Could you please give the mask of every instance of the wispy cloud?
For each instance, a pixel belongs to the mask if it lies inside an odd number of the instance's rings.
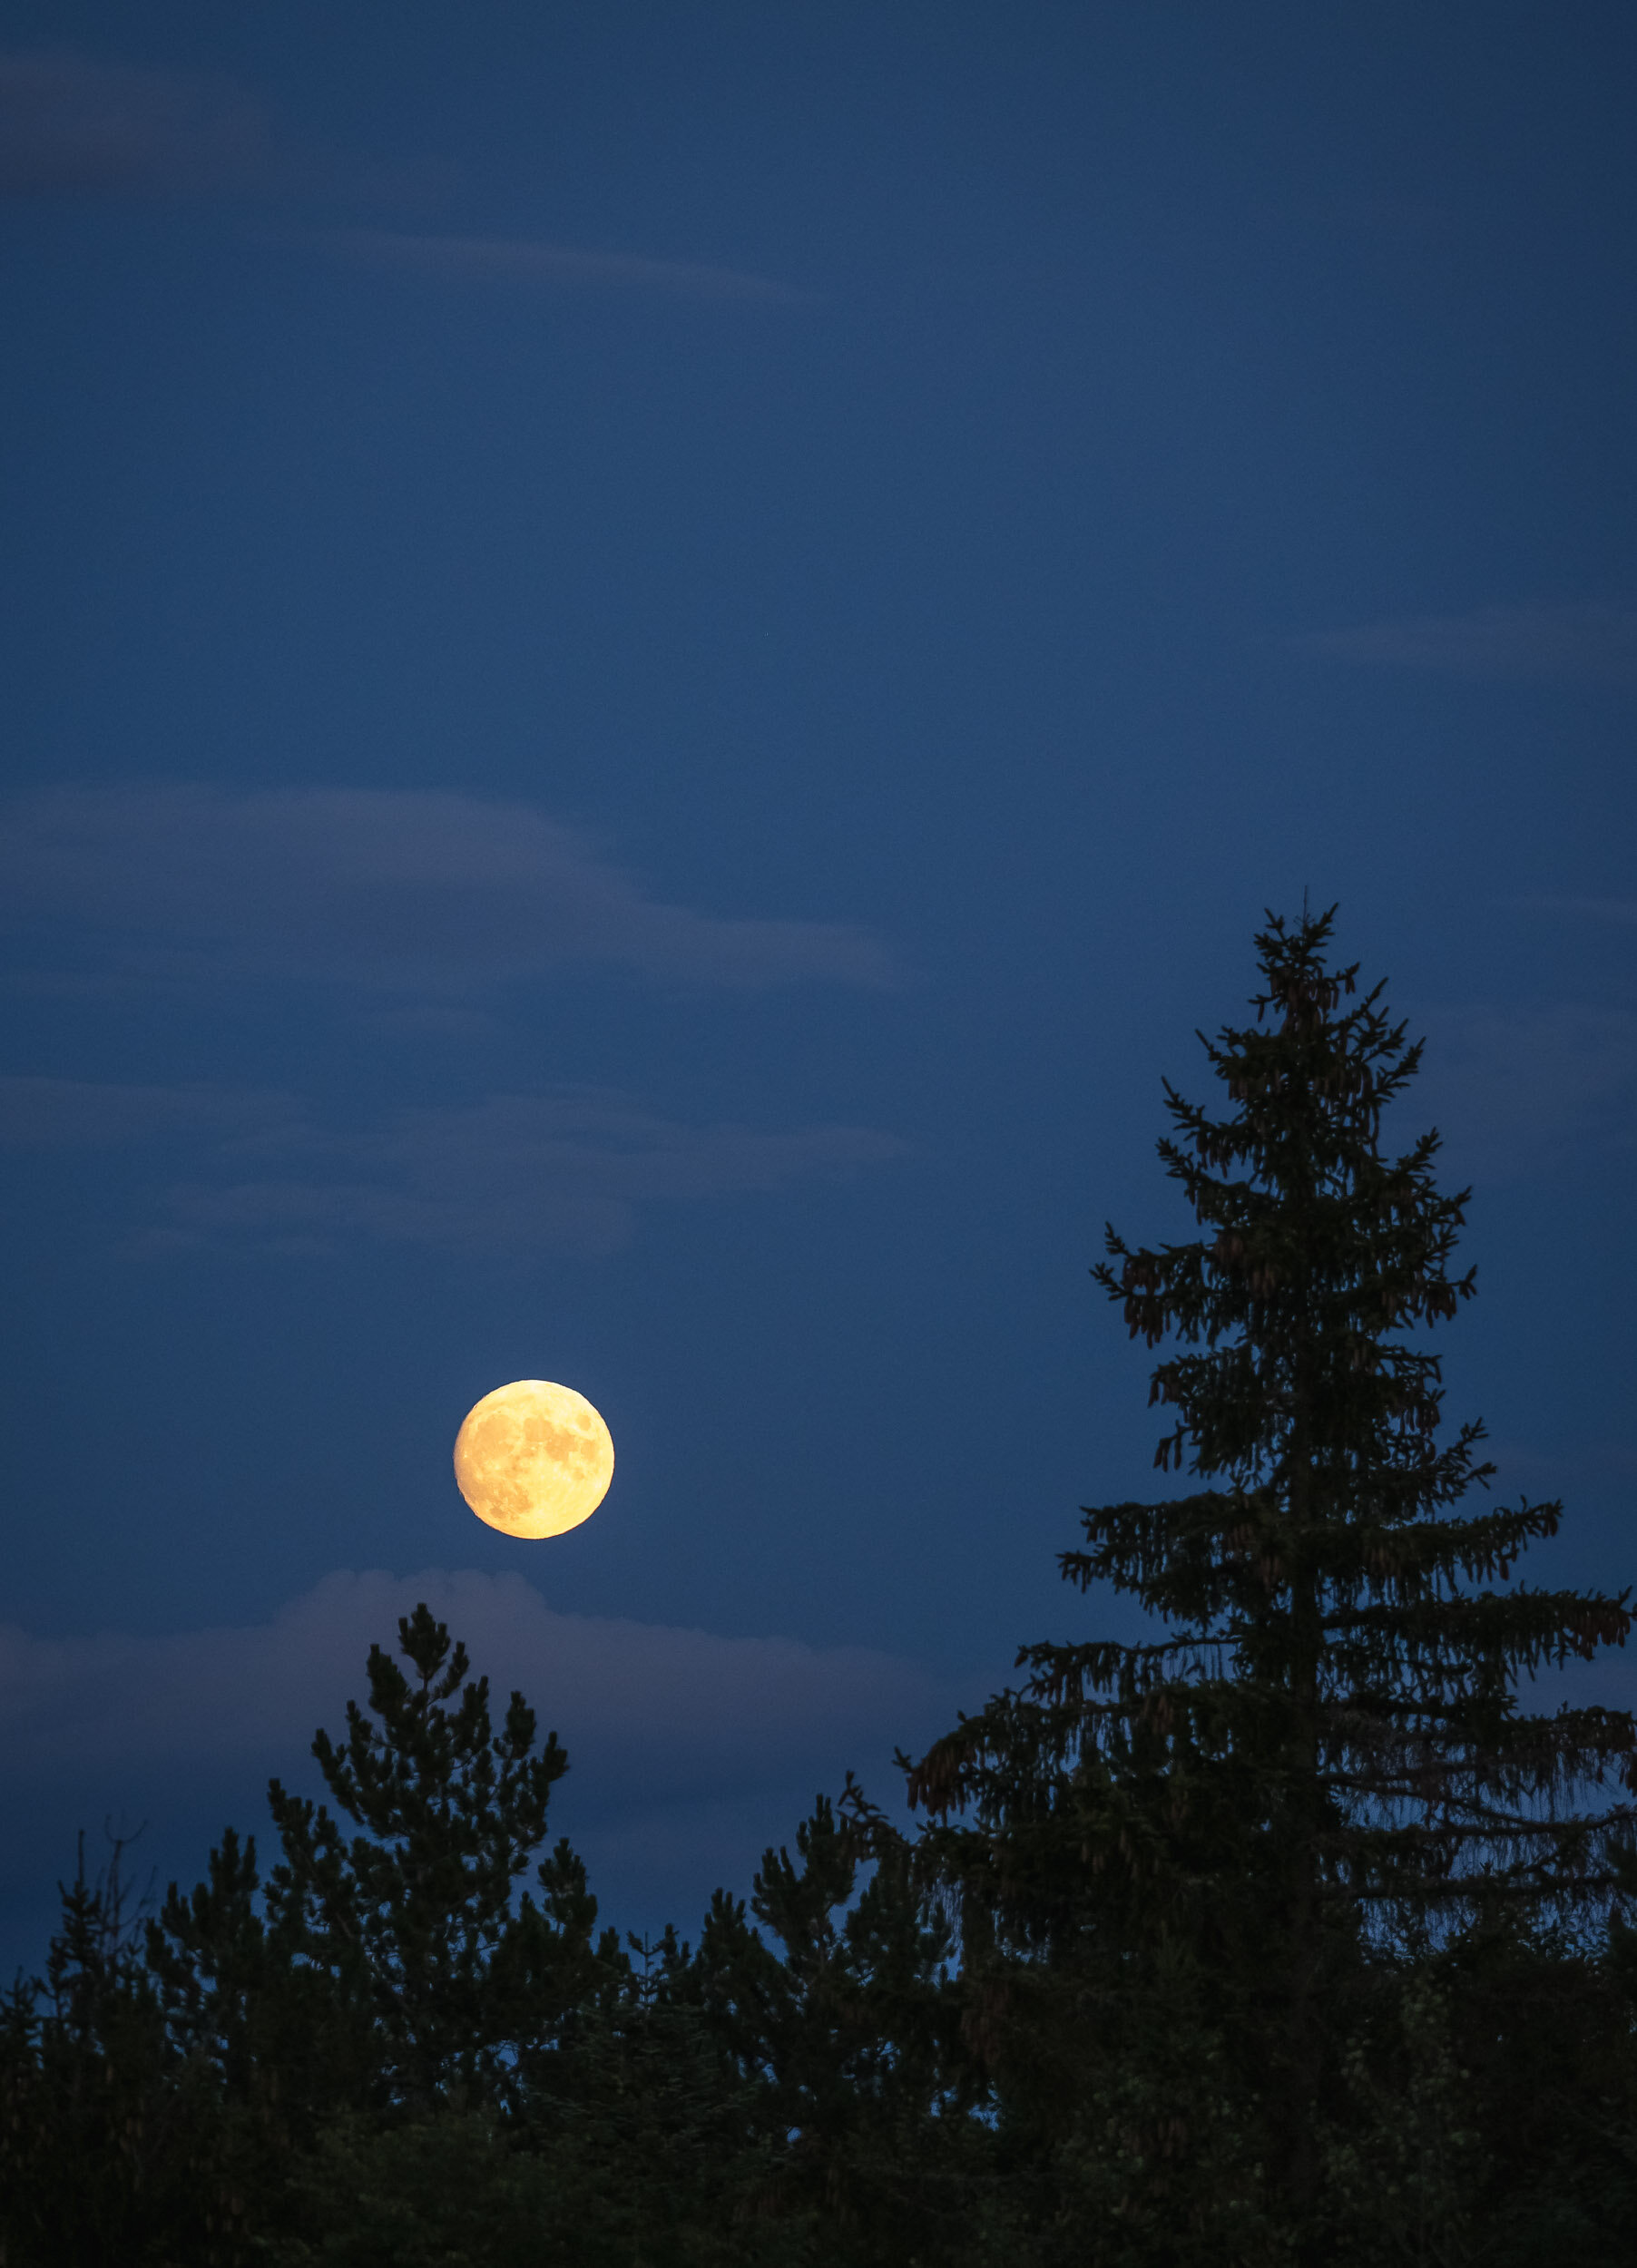
[[[213,76],[135,67],[54,50],[0,54],[0,195],[130,195],[246,185],[264,178],[271,161],[271,139],[258,106],[230,83]]]
[[[402,1111],[377,1131],[345,1138],[311,1133],[297,1144],[274,1132],[267,1146],[284,1151],[288,1168],[280,1173],[191,1185],[173,1190],[168,1199],[166,1241],[212,1242],[248,1237],[286,1245],[328,1244],[353,1237],[473,1254],[512,1255],[551,1247],[600,1255],[628,1244],[644,1205],[775,1189],[798,1181],[845,1175],[902,1157],[906,1146],[896,1138],[867,1129],[828,1125],[771,1132],[730,1124],[691,1126],[662,1118],[614,1095],[571,1090],[552,1095],[497,1095],[472,1107]]]
[[[609,862],[583,833],[528,807],[433,792],[311,790],[234,794],[207,787],[146,787],[45,792],[0,808],[0,893],[7,928],[31,933],[48,954],[134,977],[192,979],[270,974],[446,995],[508,980],[540,977],[570,963],[601,963],[668,984],[757,989],[809,978],[871,986],[895,982],[888,953],[863,930],[836,923],[720,917],[653,898],[628,871]]]
[[[1289,641],[1294,650],[1358,665],[1416,670],[1475,679],[1550,679],[1590,683],[1637,684],[1637,606],[1624,601],[1558,605],[1493,606],[1465,613],[1406,617],[1299,636]]]
[[[235,1138],[262,1144],[273,1134],[299,1135],[304,1116],[296,1099],[283,1094],[191,1084],[172,1086],[116,1084],[22,1075],[0,1078],[0,1148],[25,1149],[121,1147],[181,1134]]]
[[[1498,1180],[1543,1170],[1573,1153],[1627,1146],[1637,1094],[1637,1014],[1572,1002],[1554,1002],[1516,1009],[1483,1006],[1433,1011],[1422,1018],[1429,1041],[1424,1072],[1400,1107],[1407,1119],[1436,1123],[1447,1138],[1451,1174]]]
[[[1547,913],[1617,926],[1637,926],[1637,898],[1617,898],[1556,895],[1533,895],[1511,901],[1514,910]]]
[[[63,47],[0,51],[0,199],[201,197],[343,195],[365,210],[427,210],[427,195],[451,186],[445,168],[384,171],[342,154],[293,146],[250,93],[221,74],[140,66]],[[300,240],[352,265],[436,282],[500,286],[527,291],[615,293],[697,302],[798,306],[815,296],[783,281],[733,266],[512,236],[357,226],[320,230]]]
[[[335,256],[379,269],[440,281],[489,283],[554,291],[582,289],[652,294],[693,300],[793,305],[804,303],[811,296],[774,279],[732,268],[568,246],[532,240],[454,234],[418,234],[373,229],[349,229],[324,232],[316,241]]]
[[[492,1097],[474,1105],[402,1110],[363,1130],[326,1128],[287,1095],[18,1078],[0,1080],[0,1147],[126,1149],[138,1142],[192,1141],[197,1159],[191,1174],[170,1186],[136,1246],[148,1252],[248,1243],[295,1250],[323,1249],[354,1240],[412,1245],[452,1253],[524,1256],[547,1249],[603,1254],[629,1243],[643,1206],[761,1191],[854,1173],[903,1157],[905,1143],[871,1129],[825,1125],[769,1131],[726,1122],[697,1127],[660,1116],[615,1093],[584,1088]]]

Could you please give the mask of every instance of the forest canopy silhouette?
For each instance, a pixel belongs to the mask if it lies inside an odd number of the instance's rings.
[[[1456,1249],[1470,1192],[1440,1190],[1436,1132],[1384,1149],[1384,1112],[1411,1112],[1422,1048],[1333,951],[1334,912],[1266,921],[1250,1022],[1204,1041],[1212,1104],[1165,1089],[1160,1163],[1193,1215],[1188,1241],[1144,1246],[1111,1230],[1094,1277],[1127,1332],[1153,1350],[1161,1501],[1093,1505],[1060,1565],[1085,1636],[1022,1647],[1014,1684],[904,1765],[910,1824],[850,1779],[763,1858],[748,1902],[718,1891],[693,1938],[624,1936],[604,1921],[580,1858],[550,1825],[565,1754],[517,1692],[501,1708],[462,1643],[422,1605],[368,1657],[365,1697],[313,1743],[324,1801],[270,1784],[270,1834],[222,1833],[201,1882],[143,1907],[125,1843],[79,1861],[40,1975],[12,1987],[0,2022],[0,2238],[7,2268],[82,2262],[691,2268],[700,2263],[968,2268],[1604,2259],[1623,2253],[1637,2198],[1637,1727],[1622,1710],[1530,1705],[1538,1680],[1627,1639],[1627,1595],[1535,1587],[1527,1554],[1560,1529],[1560,1503],[1496,1502],[1478,1422],[1446,1423],[1437,1335],[1475,1292]],[[1096,1634],[1111,1593],[1143,1610],[1136,1637]]]

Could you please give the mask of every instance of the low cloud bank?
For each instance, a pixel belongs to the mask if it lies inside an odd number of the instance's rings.
[[[499,1712],[515,1686],[566,1745],[572,1768],[553,1800],[552,1834],[567,1833],[584,1856],[606,1920],[640,1931],[673,1921],[691,1933],[717,1885],[743,1893],[766,1846],[789,1843],[818,1791],[837,1792],[850,1766],[889,1804],[901,1792],[891,1753],[929,1743],[971,1700],[912,1662],[880,1652],[556,1613],[521,1575],[433,1570],[406,1578],[377,1572],[334,1572],[264,1624],[164,1635],[42,1638],[0,1626],[0,1980],[39,1965],[55,1917],[54,1883],[74,1871],[75,1833],[84,1830],[87,1866],[104,1862],[103,1825],[142,1830],[132,1856],[137,1878],[194,1881],[227,1823],[268,1846],[267,1777],[316,1795],[323,1790],[309,1749],[316,1726],[340,1733],[348,1697],[364,1697],[368,1644],[396,1645],[397,1620],[423,1598],[466,1645]]]
[[[0,1634],[0,1779],[103,1774],[114,1790],[132,1776],[169,1777],[203,1766],[252,1763],[292,1775],[301,1769],[316,1725],[339,1729],[346,1699],[365,1695],[364,1662],[371,1641],[396,1646],[397,1620],[423,1599],[466,1646],[501,1708],[515,1686],[562,1737],[596,1808],[731,1795],[808,1766],[838,1781],[848,1764],[936,1732],[952,1705],[946,1690],[912,1662],[865,1647],[818,1648],[790,1638],[722,1637],[701,1630],[555,1612],[521,1575],[431,1570],[414,1576],[333,1572],[265,1624],[156,1636],[121,1634],[45,1639],[8,1626]]]

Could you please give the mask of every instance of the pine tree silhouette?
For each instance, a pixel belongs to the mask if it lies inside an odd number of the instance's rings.
[[[554,1733],[538,1741],[535,1714],[515,1692],[498,1726],[491,1715],[487,1677],[472,1677],[466,1650],[422,1603],[397,1625],[401,1665],[378,1645],[368,1656],[368,1705],[348,1702],[344,1740],[319,1731],[312,1746],[336,1811],[270,1783],[269,1800],[280,1851],[261,1893],[254,1845],[230,1833],[211,1857],[209,1879],[186,1897],[173,1888],[151,1934],[150,1959],[178,2032],[232,2077],[237,2067],[278,2060],[311,2099],[426,2108],[455,2099],[475,2104],[505,2098],[524,2059],[552,2044],[564,2019],[591,1989],[591,1970],[620,1962],[612,1932],[593,1946],[597,1905],[566,1843],[535,1867],[544,1904],[520,1885],[545,1839],[550,1793],[568,1765]]]

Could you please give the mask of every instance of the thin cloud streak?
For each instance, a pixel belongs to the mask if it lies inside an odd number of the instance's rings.
[[[17,1074],[0,1078],[0,1148],[19,1150],[115,1148],[180,1135],[215,1134],[264,1142],[276,1132],[289,1138],[300,1132],[304,1117],[294,1097],[273,1092],[230,1090],[201,1083],[171,1086],[116,1084]]]
[[[1590,920],[1614,926],[1637,926],[1637,899],[1552,895],[1534,895],[1511,901],[1514,910],[1547,913]]]
[[[250,1237],[289,1247],[326,1246],[351,1238],[499,1257],[550,1248],[603,1256],[631,1243],[642,1206],[772,1190],[802,1180],[840,1178],[902,1157],[906,1144],[868,1129],[819,1126],[771,1133],[730,1124],[695,1128],[661,1118],[615,1095],[571,1090],[546,1096],[495,1096],[469,1108],[403,1111],[378,1131],[353,1138],[309,1139],[309,1171],[173,1189],[167,1202],[168,1225],[151,1240],[161,1247]]]
[[[733,269],[566,246],[536,240],[446,234],[416,234],[370,229],[325,231],[317,240],[335,256],[383,270],[445,281],[491,282],[546,290],[594,289],[642,292],[695,300],[790,305],[805,304],[812,296],[776,280]]]
[[[529,807],[427,791],[303,789],[237,794],[204,786],[54,790],[16,799],[0,812],[0,922],[81,970],[88,963],[135,981],[205,982],[261,974],[439,996],[548,975],[570,963],[600,963],[663,984],[755,991],[806,979],[879,987],[900,981],[887,949],[862,930],[846,924],[714,916],[651,897],[637,878],[603,857],[584,834]]]
[[[1476,680],[1556,680],[1591,684],[1637,684],[1637,606],[1624,601],[1555,605],[1493,606],[1461,614],[1407,617],[1299,636],[1287,641],[1291,650],[1354,665],[1420,670]]]
[[[537,1095],[495,1095],[472,1105],[399,1111],[364,1131],[325,1129],[289,1095],[15,1078],[0,1080],[0,1149],[130,1149],[134,1143],[191,1139],[207,1146],[192,1178],[172,1184],[130,1249],[150,1255],[248,1244],[288,1251],[325,1251],[351,1241],[407,1245],[466,1256],[526,1256],[549,1249],[601,1256],[630,1244],[644,1206],[761,1192],[850,1175],[906,1157],[908,1146],[896,1137],[861,1127],[821,1126],[768,1131],[726,1122],[697,1127],[664,1118],[610,1090],[569,1087]]]

